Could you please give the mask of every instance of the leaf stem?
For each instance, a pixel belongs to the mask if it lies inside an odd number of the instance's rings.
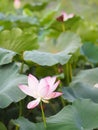
[[[24,62],[21,63],[20,74],[24,73],[23,72]]]
[[[65,66],[66,79],[66,83],[68,86],[70,81],[69,76],[69,66],[68,62]]]
[[[46,118],[44,112],[42,101],[41,100],[40,104],[42,115],[44,125],[45,129],[47,127],[46,122]]]
[[[61,97],[63,96],[60,97],[63,108],[66,104],[63,98]]]
[[[70,82],[72,81],[72,66],[70,62],[69,64],[69,70]]]
[[[72,67],[70,62],[67,62],[69,63],[65,63],[67,64],[63,66],[64,70],[65,79],[66,81],[66,85],[70,85],[69,84],[72,80]]]

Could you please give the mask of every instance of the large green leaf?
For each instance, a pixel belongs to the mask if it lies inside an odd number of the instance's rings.
[[[36,48],[38,48],[37,39],[35,35],[36,34],[31,34],[23,32],[20,28],[14,28],[10,31],[11,30],[5,30],[1,32],[0,33],[0,47],[3,48],[10,50],[12,50],[16,52],[22,52],[26,50],[38,49]]]
[[[98,83],[98,68],[92,68],[94,69],[82,70],[77,74],[78,75],[74,77],[72,83],[73,84],[82,82],[83,84],[87,84],[92,86],[97,83]]]
[[[8,63],[12,62],[13,57],[17,54],[16,53],[9,50],[8,50],[1,48],[0,49],[0,65],[8,64]]]
[[[92,23],[89,21],[81,20],[81,22],[80,22],[78,27],[77,28],[77,33],[82,37],[82,41],[85,42],[89,41],[94,43],[98,42],[97,41],[98,27],[96,23]],[[85,31],[84,32],[84,30],[85,30]]]
[[[94,86],[97,82],[98,84],[98,68],[93,68],[95,69],[92,69],[80,71],[80,73],[75,77],[74,78],[72,82],[69,87],[67,87],[63,88],[63,93],[64,93],[63,97],[69,101],[72,102],[77,99],[89,99],[93,100],[93,101],[98,103],[98,88],[95,88]]]
[[[15,15],[10,15],[12,14],[8,15],[0,14],[0,31],[6,29],[12,29],[14,27],[18,27],[22,29],[26,29],[27,27],[27,29],[33,27],[37,29],[37,28],[39,24],[38,19],[36,17],[32,17],[20,15],[19,16]],[[31,33],[29,32],[28,32],[29,34]]]
[[[0,123],[0,130],[7,130],[7,129],[3,123],[1,121]]]
[[[57,11],[56,9],[54,10],[47,13],[47,11],[45,15],[44,13],[44,17],[40,20],[41,27],[42,26],[45,28],[51,27],[49,26],[54,22],[54,18]]]
[[[0,21],[1,19],[0,23],[2,21],[7,22],[11,22],[12,24],[12,25],[16,26],[12,23],[14,22],[15,24],[15,21],[18,25],[18,22],[22,22],[23,25],[24,23],[36,26],[39,25],[38,21],[36,17],[32,17],[23,15],[12,15],[14,14],[5,15],[4,13],[0,13]]]
[[[84,56],[91,62],[94,63],[98,63],[98,45],[96,45],[92,43],[84,43],[82,47],[81,46],[81,51]]]
[[[39,25],[38,21],[36,17],[32,17],[23,15],[15,15],[9,14],[11,15],[4,15],[4,18],[1,20],[6,21],[8,21],[13,23],[14,22],[18,23],[16,24],[22,23],[24,26],[24,23],[28,24],[29,26],[33,25],[31,26],[38,26]]]
[[[41,46],[39,50],[40,51],[25,51],[23,55],[25,61],[30,61],[34,63],[36,63],[43,66],[45,65],[47,66],[51,66],[59,63],[63,65],[63,64],[67,63],[70,58],[72,57],[73,53],[75,53],[77,49],[81,46],[81,42],[80,44],[81,41],[79,37],[75,34],[70,32],[65,32],[67,33],[62,33],[57,40],[56,42],[55,40],[55,44],[52,39],[52,44],[50,40],[50,44],[48,44],[49,42],[45,44],[41,44]],[[47,51],[49,52],[46,52]]]
[[[28,130],[26,129],[31,130],[39,130],[36,125],[36,124],[31,122],[27,119],[23,117],[19,117],[19,119],[15,120],[16,121],[12,120],[13,124],[14,124],[19,127],[19,130]],[[41,129],[41,128],[40,126],[40,130],[45,130],[43,129],[45,128]]]
[[[49,2],[41,2],[33,3],[33,2],[29,4],[25,4],[24,7],[24,8],[29,9],[32,11],[40,11],[45,8],[48,3]]]
[[[27,83],[27,79],[26,81],[27,77],[24,75],[20,75],[19,72],[19,68],[18,66],[14,64],[9,64],[11,65],[1,66],[0,69],[0,108],[4,108],[6,107],[13,102],[17,102],[25,97],[25,94],[22,93],[18,87],[19,84],[23,83]]]
[[[95,128],[98,128],[98,104],[96,104],[92,102],[89,100],[79,100],[75,101],[72,105],[69,105],[65,107],[57,114],[48,118],[47,119],[47,126],[46,130],[65,130],[63,129],[68,130],[91,130]],[[28,130],[26,129],[33,130],[31,129],[36,130],[44,130],[44,128],[42,124],[43,123],[38,123],[36,124],[32,123],[26,119],[22,117],[20,117],[20,118],[14,121],[16,125],[17,124],[20,128],[20,130]]]
[[[64,108],[58,114],[54,116],[49,118],[48,121],[49,125],[49,129],[56,129],[57,127],[57,130],[65,130],[63,129],[70,130],[91,130],[95,128],[98,128],[98,104],[96,104],[92,102],[89,100],[79,100],[75,101],[72,105],[72,106],[70,105]]]

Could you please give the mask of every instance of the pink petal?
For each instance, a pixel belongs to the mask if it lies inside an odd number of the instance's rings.
[[[44,77],[42,80],[41,78],[38,88],[38,95],[43,98],[46,96],[49,90],[49,86]]]
[[[70,18],[74,17],[74,14],[70,14],[69,13],[68,18]]]
[[[58,86],[60,82],[60,80],[58,80],[53,86],[52,85],[50,89],[52,90],[50,90],[51,92],[55,91]]]
[[[26,94],[33,97],[33,95],[31,89],[26,85],[19,85],[19,87],[21,90],[22,91]]]
[[[38,88],[39,90],[48,85],[47,80],[46,82],[45,78],[44,78],[40,80],[39,83]]]
[[[26,85],[19,85],[19,87],[21,90],[22,91],[26,94],[32,97],[37,98],[38,97],[37,92],[33,90],[33,89]]]
[[[95,84],[94,87],[97,88],[98,88],[98,84]]]
[[[32,101],[28,103],[27,107],[28,109],[32,109],[36,107],[36,105],[37,107],[40,102],[40,98],[37,99]]]
[[[60,82],[60,81],[58,81],[55,83],[56,80],[56,77],[46,77],[45,79],[46,79],[47,83],[49,84],[49,91],[48,91],[48,95],[50,95],[54,91],[56,90],[56,88],[57,88]],[[55,83],[55,84],[54,83]]]
[[[63,93],[61,92],[53,92],[45,98],[47,100],[61,96]]]
[[[53,86],[54,82],[55,84],[56,79],[55,75],[54,77],[52,77],[49,76],[45,78],[49,85],[52,86]]]
[[[28,83],[29,87],[33,88],[33,90],[35,90],[36,92],[38,84],[39,83],[36,77],[30,74],[29,73],[28,79]]]
[[[40,93],[39,92],[40,97],[45,98],[47,95],[49,90],[49,86],[44,86],[46,87],[42,87],[44,88],[39,91]]]
[[[63,17],[67,17],[67,13],[63,11],[62,11],[61,15],[62,13]]]
[[[45,78],[43,79],[41,79],[38,87],[38,93],[39,97],[45,98],[44,97],[48,94],[49,88],[49,86],[46,81]]]
[[[63,13],[64,19],[64,21],[66,21],[74,16],[74,14],[71,14]]]

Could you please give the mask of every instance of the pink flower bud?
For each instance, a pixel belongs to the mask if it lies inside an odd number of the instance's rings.
[[[15,9],[19,9],[21,7],[21,3],[20,0],[14,0],[14,7]]]
[[[72,14],[67,14],[66,12],[62,12],[60,16],[56,18],[58,20],[56,21],[62,22],[67,21],[69,19],[74,17],[74,14],[70,13]]]

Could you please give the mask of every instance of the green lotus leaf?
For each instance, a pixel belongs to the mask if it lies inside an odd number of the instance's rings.
[[[94,69],[85,70],[81,71],[80,72],[77,76],[74,77],[72,82],[71,83],[69,87],[64,87],[63,90],[64,95],[63,93],[64,100],[65,99],[69,101],[72,102],[77,99],[90,99],[94,102],[98,103],[98,88],[95,88],[94,86],[97,82],[98,84],[98,68],[94,68]]]
[[[59,63],[62,64],[62,65],[67,63],[72,56],[77,50],[81,45],[81,41],[79,37],[75,34],[71,32],[65,32],[67,33],[62,33],[57,40],[58,41],[53,42],[54,41],[53,39],[51,43],[51,39],[50,41],[50,45],[49,42],[45,44],[41,44],[39,50],[35,51],[37,50],[31,51],[25,51],[23,55],[24,60],[28,62],[29,61],[43,66],[47,65],[45,66],[51,66]]]
[[[0,130],[7,130],[7,129],[3,123],[1,121],[0,123]]]
[[[82,47],[81,48],[81,52],[88,60],[89,61],[93,63],[98,63],[98,45],[91,43],[84,43]]]
[[[19,25],[19,22],[22,23],[24,25],[24,24],[26,25],[27,24],[30,25],[38,26],[39,25],[38,19],[36,17],[25,16],[25,15],[13,15],[13,14],[7,14],[7,15],[3,13],[0,13],[0,19],[1,21],[0,21],[0,24],[2,25],[1,23],[4,22],[6,23],[7,22],[11,23],[11,25],[13,25],[15,27],[18,24]],[[16,25],[15,24],[16,23]],[[25,24],[25,23],[27,23]]]
[[[46,130],[65,130],[63,129],[70,130],[91,130],[97,128],[98,128],[98,104],[94,103],[90,100],[78,100],[72,103],[74,104],[70,105],[69,105],[65,107],[57,114],[48,118],[47,119],[47,126]],[[35,124],[29,121],[23,117],[18,118],[20,119],[14,120],[15,124],[17,124],[18,127],[19,125],[20,130],[28,130],[26,129],[33,130],[31,129],[36,130],[45,130],[45,129],[42,123],[37,123]]]
[[[15,125],[21,130],[28,130],[26,129],[31,130],[38,130],[36,124],[31,122],[27,119],[23,117],[20,117],[16,120],[12,120],[11,122]],[[44,130],[44,127],[43,129],[39,128],[41,129],[39,130]],[[26,124],[25,125],[25,123],[26,123]]]
[[[24,7],[25,8],[30,9],[32,11],[40,11],[45,8],[48,3],[49,2],[41,2],[33,3],[33,2],[29,4],[25,4]]]
[[[6,107],[13,102],[17,102],[25,97],[26,95],[22,93],[18,87],[18,85],[23,83],[27,83],[27,77],[25,75],[19,74],[19,70],[20,68],[15,64],[8,64],[10,65],[0,66],[0,108],[4,108]]]
[[[38,49],[36,48],[38,48],[37,39],[35,35],[26,33],[24,32],[19,28],[14,28],[10,31],[11,30],[5,30],[1,32],[0,33],[0,47],[3,48],[17,52],[22,52],[26,50]]]
[[[16,54],[15,52],[1,48],[0,49],[0,65],[2,65],[7,64],[12,62],[13,58]]]

